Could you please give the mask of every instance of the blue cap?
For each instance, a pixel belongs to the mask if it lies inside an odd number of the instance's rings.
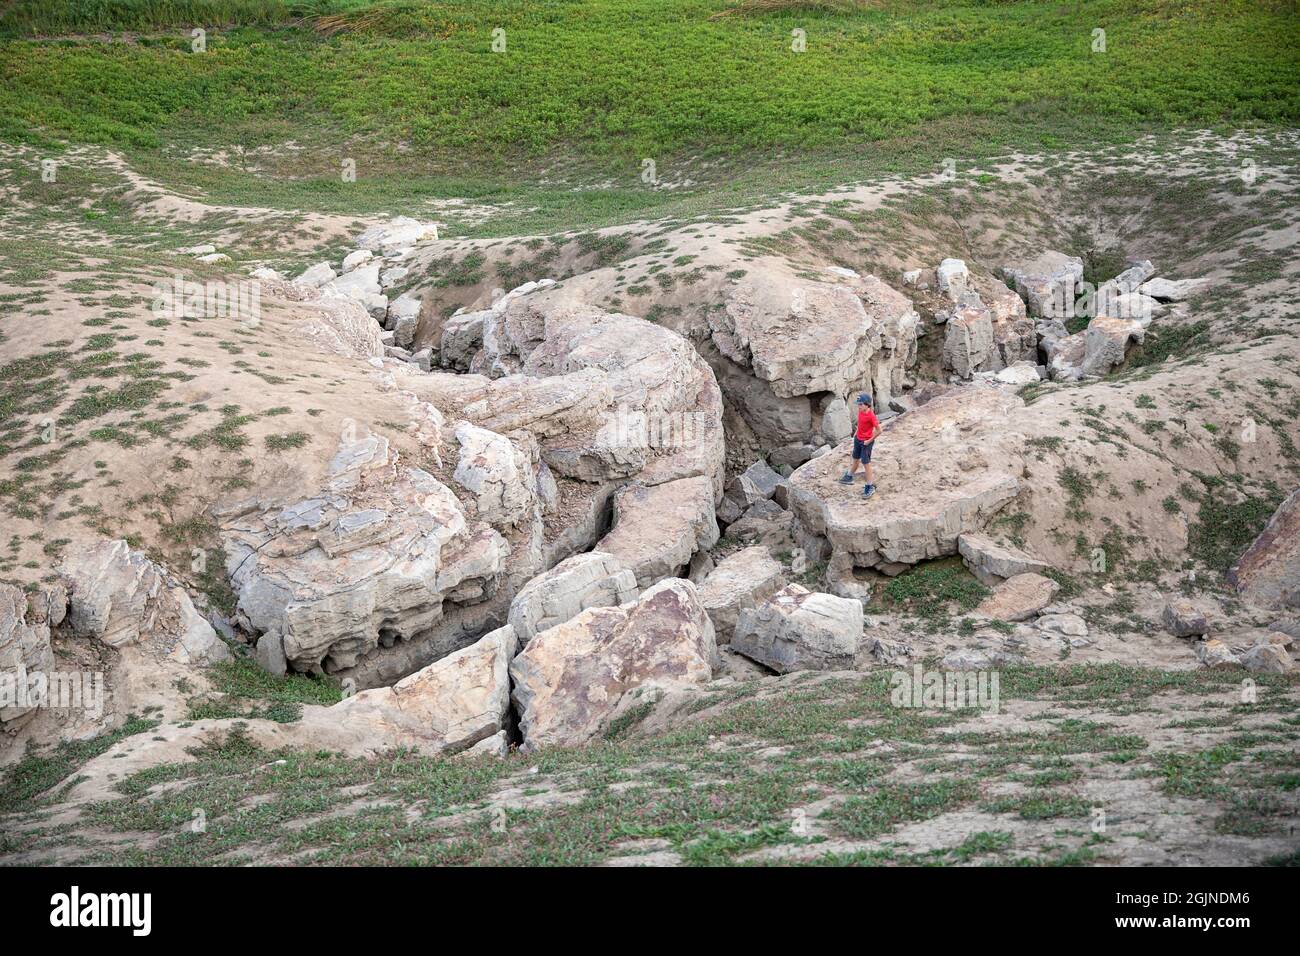
[[[872,401],[871,396],[867,393],[863,392],[858,395],[857,400],[857,404],[861,404],[870,405]]]

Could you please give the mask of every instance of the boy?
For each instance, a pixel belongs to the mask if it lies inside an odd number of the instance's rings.
[[[863,493],[864,498],[870,498],[875,492],[874,473],[871,458],[874,441],[881,431],[880,423],[871,408],[872,398],[868,393],[860,393],[857,399],[858,413],[858,422],[853,444],[851,469],[840,478],[840,483],[851,484],[860,465],[864,470],[866,481]]]

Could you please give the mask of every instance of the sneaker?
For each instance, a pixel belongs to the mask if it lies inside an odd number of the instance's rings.
[[[852,484],[854,480],[854,477],[852,473],[845,473],[839,480],[840,483],[847,484]]]
[[[875,485],[864,485],[863,496],[865,498],[869,498],[874,494],[875,490]]]

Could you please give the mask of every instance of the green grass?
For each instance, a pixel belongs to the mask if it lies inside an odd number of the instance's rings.
[[[1295,18],[1283,5],[1229,0],[1094,0],[1072,4],[896,0],[878,5],[798,5],[759,14],[717,18],[727,0],[518,0],[512,3],[333,0],[125,0],[115,3],[18,1],[0,13],[0,138],[55,149],[59,140],[102,143],[126,150],[149,172],[171,174],[238,201],[340,209],[414,203],[437,195],[516,200],[524,179],[585,180],[608,175],[614,188],[566,201],[567,182],[554,190],[553,202],[591,202],[590,212],[616,217],[673,203],[671,191],[647,189],[639,180],[642,158],[654,158],[665,182],[706,175],[702,161],[724,160],[709,173],[720,188],[737,189],[736,171],[756,158],[782,166],[786,183],[823,178],[845,158],[874,169],[935,167],[947,156],[962,162],[1008,148],[1124,141],[1137,129],[1189,124],[1289,124],[1300,115],[1300,57]],[[229,169],[183,162],[189,147],[227,148],[233,155]],[[197,24],[207,28],[207,52],[191,52],[189,30]],[[343,158],[357,159],[357,182],[344,184],[338,172]],[[807,51],[792,52],[789,33],[797,27],[807,32]],[[139,30],[129,43],[106,43],[100,33]],[[1107,30],[1107,52],[1091,52],[1092,30]],[[506,52],[491,52],[492,30],[505,29]],[[292,139],[301,150],[277,149]]]
[[[795,850],[815,863],[937,865],[992,862],[1120,862],[1080,824],[1100,804],[1117,836],[1131,830],[1114,798],[1091,799],[1080,788],[1103,771],[1115,781],[1149,779],[1160,800],[1205,800],[1204,827],[1249,839],[1275,833],[1294,782],[1296,729],[1278,728],[1248,741],[1239,724],[1258,715],[1265,699],[1281,714],[1293,711],[1297,678],[1260,675],[1261,704],[1223,709],[1216,729],[1163,729],[1162,748],[1109,722],[1178,693],[1185,711],[1214,706],[1241,678],[1233,673],[1075,665],[1004,669],[1004,699],[1038,703],[1032,731],[991,723],[972,730],[965,712],[892,708],[884,675],[813,683],[788,681],[780,693],[755,698],[756,686],[728,696],[694,722],[650,736],[625,723],[615,737],[585,746],[495,759],[433,758],[398,752],[375,760],[348,759],[322,752],[258,749],[232,721],[229,733],[192,749],[193,761],[156,766],[117,780],[118,796],[85,807],[80,823],[8,841],[0,834],[0,853],[75,845],[79,825],[124,834],[125,846],[87,847],[91,860],[124,864],[228,864],[260,859],[379,865],[589,865],[630,850],[621,845],[652,840],[690,866],[734,863],[761,849]],[[112,736],[39,771],[29,755],[19,788],[6,779],[7,808],[39,809],[31,800],[116,739]],[[963,810],[996,814],[1017,833],[996,826],[965,836],[936,827],[937,846],[909,847],[894,837],[902,828]],[[316,688],[289,687],[242,664],[216,669],[216,683],[228,693],[310,700]],[[1170,752],[1168,744],[1213,732],[1236,737],[1208,751]],[[820,853],[816,845],[828,839],[866,841],[871,845],[841,853]],[[195,807],[206,808],[208,827],[200,834],[187,828]],[[130,845],[142,831],[159,839]],[[1178,816],[1180,804],[1157,811]],[[821,811],[810,806],[833,794]],[[1007,785],[1029,786],[1008,796]]]

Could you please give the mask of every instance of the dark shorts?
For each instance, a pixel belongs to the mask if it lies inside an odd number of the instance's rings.
[[[855,437],[854,440],[852,456],[854,460],[860,461],[864,464],[869,463],[871,459],[874,441],[865,442]]]

